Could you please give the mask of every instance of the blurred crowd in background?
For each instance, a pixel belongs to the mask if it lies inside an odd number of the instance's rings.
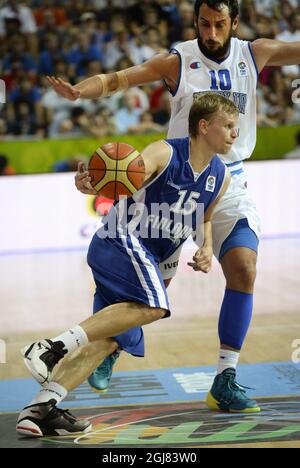
[[[92,101],[82,100],[71,102],[61,98],[48,86],[46,75],[56,75],[73,84],[93,75],[115,71],[142,63],[158,52],[167,51],[178,42],[194,39],[195,35],[193,24],[194,0],[83,0],[32,0],[24,1],[8,0],[0,3],[0,77],[6,81],[7,103],[0,108],[0,139],[18,136],[22,138],[40,137],[59,138],[89,136],[100,137],[113,134],[165,133],[169,119],[169,96],[162,83],[133,89],[106,99]],[[241,13],[238,34],[240,38],[252,41],[260,37],[291,41],[300,41],[300,0],[240,0]],[[262,72],[258,89],[258,122],[260,126],[275,127],[282,124],[300,123],[300,106],[293,105],[291,97],[293,80],[300,77],[299,66],[278,68],[268,67]]]

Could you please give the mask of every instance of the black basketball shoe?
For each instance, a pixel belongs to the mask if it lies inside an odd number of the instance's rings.
[[[92,428],[90,421],[77,419],[67,410],[63,410],[56,407],[56,400],[53,399],[48,402],[32,405],[24,408],[21,412],[17,421],[16,430],[18,434],[30,437],[57,436],[62,436],[64,435],[86,433],[90,432]]]
[[[21,350],[21,352],[24,358],[24,363],[34,378],[41,384],[51,381],[52,373],[53,369],[58,363],[67,353],[64,343],[61,341],[53,342],[49,339],[34,343]]]

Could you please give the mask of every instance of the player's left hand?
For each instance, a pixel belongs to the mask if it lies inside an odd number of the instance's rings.
[[[188,265],[193,268],[194,271],[200,271],[206,274],[210,272],[212,265],[213,251],[211,247],[202,247],[202,248],[198,250],[193,258],[193,262],[189,262]]]
[[[77,190],[84,194],[93,195],[97,195],[97,191],[92,187],[91,183],[91,179],[89,174],[83,162],[79,162],[78,165],[78,169],[75,178],[75,183]]]

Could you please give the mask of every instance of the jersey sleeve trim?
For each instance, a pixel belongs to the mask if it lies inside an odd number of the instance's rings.
[[[252,43],[248,42],[248,46],[250,53],[251,56],[256,70],[257,76],[257,81],[259,78],[259,73],[257,63],[252,49],[251,44]]]
[[[180,61],[180,72],[178,81],[177,86],[175,91],[174,93],[165,81],[165,85],[167,89],[174,98],[176,96],[180,86],[182,74],[182,59],[181,55],[177,49],[174,48],[170,50],[170,54],[174,54],[178,56]]]

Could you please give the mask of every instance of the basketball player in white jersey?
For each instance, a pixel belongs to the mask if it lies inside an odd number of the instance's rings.
[[[94,76],[74,86],[54,77],[48,77],[49,81],[58,94],[70,100],[81,98],[94,99],[108,96],[118,91],[160,80],[164,81],[170,92],[171,106],[172,110],[168,138],[183,137],[188,135],[187,121],[188,113],[194,99],[202,93],[214,91],[232,99],[240,109],[239,136],[231,151],[224,160],[232,174],[231,186],[213,216],[213,230],[214,252],[222,267],[226,281],[226,289],[219,322],[220,351],[217,376],[206,401],[211,409],[222,407],[225,401],[230,411],[232,401],[236,405],[240,400],[240,411],[246,410],[254,405],[235,382],[236,370],[241,350],[252,318],[254,283],[255,283],[259,232],[259,219],[254,205],[247,192],[247,183],[242,161],[250,158],[256,143],[256,90],[258,75],[265,66],[279,66],[300,64],[300,42],[288,43],[266,39],[259,39],[251,43],[234,38],[238,25],[239,6],[237,0],[197,0],[195,4],[195,25],[197,32],[197,39],[179,44],[169,53],[159,54],[143,64],[115,73]],[[76,183],[78,189],[85,193],[90,193],[89,174],[85,171],[77,174]],[[98,371],[100,383],[102,371],[108,375],[108,384],[115,357],[111,356]],[[166,262],[164,279],[170,279],[175,275],[175,271],[168,270],[168,265],[174,265],[180,252],[176,252],[176,256]]]

